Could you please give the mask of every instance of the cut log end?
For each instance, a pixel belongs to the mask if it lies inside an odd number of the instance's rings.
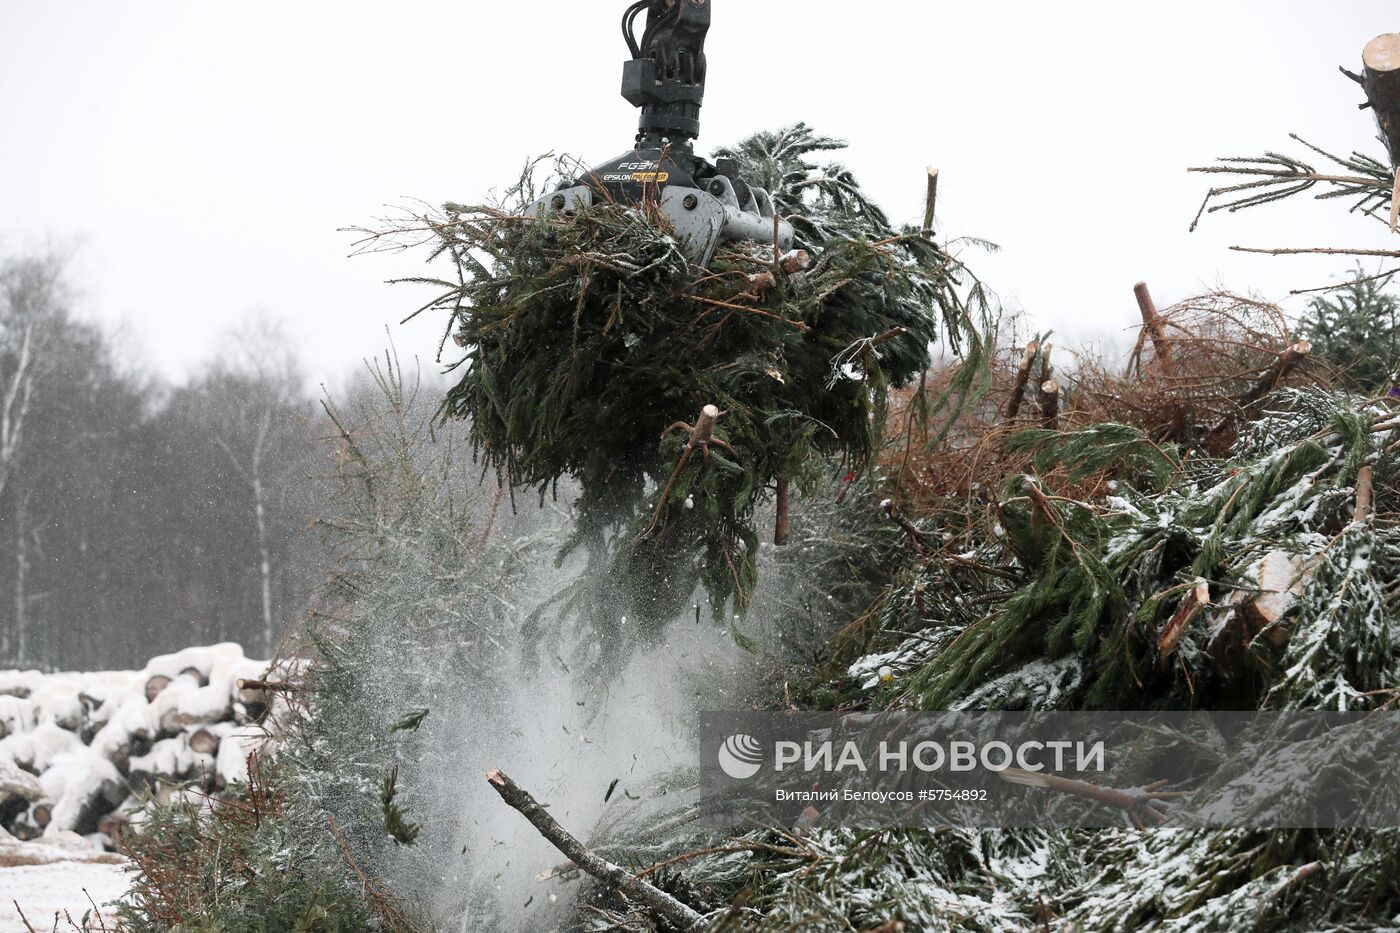
[[[172,678],[162,675],[156,675],[148,679],[145,689],[145,695],[148,702],[152,702],[172,681]]]
[[[1363,51],[1363,63],[1367,69],[1380,74],[1400,71],[1400,33],[1391,33],[1377,36],[1366,45]]]

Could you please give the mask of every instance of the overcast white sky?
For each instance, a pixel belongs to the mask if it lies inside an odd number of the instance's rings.
[[[337,231],[409,199],[470,201],[513,178],[527,156],[554,149],[598,163],[629,148],[637,118],[618,93],[624,49],[617,27],[625,1],[562,2],[251,0],[0,0],[0,251],[76,242],[83,312],[125,328],[150,364],[179,377],[216,349],[220,334],[251,310],[283,317],[316,376],[335,376],[382,346],[388,323],[400,348],[432,356],[442,322],[394,325],[419,295],[382,280],[419,267],[401,258],[348,258],[350,237]],[[1209,182],[1184,170],[1213,158],[1286,146],[1290,130],[1332,150],[1381,152],[1358,89],[1338,74],[1374,35],[1400,29],[1395,0],[1127,3],[716,0],[701,150],[798,119],[853,142],[845,160],[896,218],[920,215],[925,165],[941,168],[940,227],[993,240],[1005,250],[974,265],[1007,303],[1070,336],[1117,338],[1136,318],[1131,285],[1146,278],[1162,306],[1216,283],[1281,299],[1290,288],[1323,284],[1347,262],[1229,254],[1229,244],[1377,246],[1386,232],[1331,205],[1289,202],[1233,216],[1214,215],[1193,235],[1186,229]]]

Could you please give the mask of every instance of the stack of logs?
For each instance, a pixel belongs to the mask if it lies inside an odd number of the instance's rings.
[[[187,650],[152,660],[143,671],[48,675],[37,672],[0,672],[0,832],[23,841],[74,833],[86,837],[93,847],[112,848],[123,827],[141,822],[144,804],[153,799],[166,803],[178,797],[206,803],[230,785],[247,779],[247,756],[266,742],[268,721],[287,709],[286,697],[268,677],[269,662],[245,658],[239,645],[226,644]]]

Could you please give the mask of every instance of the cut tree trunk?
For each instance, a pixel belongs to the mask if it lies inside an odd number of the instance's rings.
[[[1382,135],[1387,145],[1392,168],[1400,168],[1400,33],[1379,35],[1370,41],[1363,50],[1363,67],[1361,83]],[[1391,227],[1395,232],[1400,216],[1400,172],[1397,172],[1392,196]]]
[[[1378,35],[1366,45],[1363,51],[1362,85],[1388,147],[1392,166],[1400,166],[1400,33]]]
[[[681,931],[699,930],[702,917],[694,910],[622,867],[608,862],[587,848],[559,824],[537,800],[498,769],[491,769],[486,775],[488,782],[506,803],[524,816],[541,835],[582,870],[621,894],[641,904],[671,927]]]
[[[934,226],[939,176],[939,169],[928,167],[928,182],[926,202],[926,208],[922,232],[925,237],[930,238],[934,235]]]
[[[1139,282],[1133,289],[1140,311],[1145,331],[1152,341],[1155,357],[1165,374],[1173,376],[1175,369],[1175,362],[1171,354],[1165,328],[1148,288],[1146,282]]]
[[[1054,430],[1059,429],[1060,413],[1060,387],[1057,381],[1053,379],[1048,379],[1040,387],[1039,396],[1043,427]]]
[[[1284,551],[1271,551],[1252,566],[1250,575],[1255,583],[1255,589],[1237,591],[1224,601],[1224,606],[1232,611],[1212,637],[1209,647],[1210,656],[1223,671],[1232,669],[1235,657],[1260,633],[1273,627],[1268,638],[1275,645],[1286,643],[1289,632],[1274,626],[1294,605],[1301,594],[1308,576],[1302,558]]]
[[[1032,368],[1040,349],[1038,342],[1033,341],[1027,344],[1021,365],[1018,370],[1015,382],[1006,408],[1005,415],[1008,420],[1015,419],[1019,414],[1030,378]]]

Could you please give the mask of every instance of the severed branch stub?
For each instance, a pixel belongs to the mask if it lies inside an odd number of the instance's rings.
[[[1060,425],[1060,385],[1055,379],[1048,379],[1041,385],[1039,393],[1043,427],[1056,431]]]
[[[642,905],[675,930],[684,931],[698,930],[703,923],[700,914],[665,892],[621,867],[605,860],[591,851],[557,822],[538,801],[497,768],[486,772],[486,779],[503,801],[525,817],[542,836],[583,871],[627,897]]]
[[[718,447],[737,457],[735,450],[726,442],[714,436],[715,424],[725,414],[715,405],[705,405],[693,425],[683,422],[675,422],[663,432],[662,437],[679,430],[687,431],[690,436],[659,500],[648,527],[637,536],[634,543],[639,543],[649,537],[655,530],[665,509],[676,482],[694,452],[699,449],[708,465],[711,447]]]
[[[925,215],[921,234],[926,238],[931,238],[934,234],[934,225],[939,176],[939,170],[931,166],[928,169],[928,184]]]
[[[917,551],[921,554],[928,555],[931,550],[924,536],[910,520],[905,516],[892,499],[886,499],[881,502],[881,507],[889,519],[901,528]]]
[[[748,275],[746,280],[748,286],[747,297],[760,297],[763,293],[776,287],[778,282],[775,270],[789,276],[802,272],[809,268],[812,261],[811,254],[805,250],[796,249],[776,258],[774,265],[776,269]]]
[[[1159,637],[1159,661],[1165,663],[1175,651],[1184,633],[1189,626],[1210,603],[1210,593],[1208,581],[1198,577],[1178,607],[1173,616]]]

